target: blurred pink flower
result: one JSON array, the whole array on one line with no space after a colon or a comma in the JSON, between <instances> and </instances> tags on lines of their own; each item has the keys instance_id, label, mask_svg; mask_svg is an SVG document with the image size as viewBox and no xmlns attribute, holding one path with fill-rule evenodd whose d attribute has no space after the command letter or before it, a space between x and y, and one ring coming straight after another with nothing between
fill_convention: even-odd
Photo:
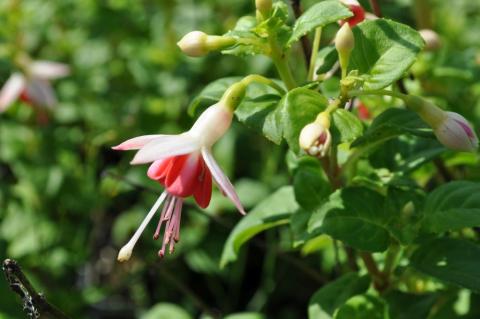
<instances>
[{"instance_id":1,"label":"blurred pink flower","mask_svg":"<svg viewBox=\"0 0 480 319\"><path fill-rule=\"evenodd\" d=\"M51 80L67 76L70 72L69 67L64 64L47 61L34 61L26 64L24 72L15 72L10 76L0 91L0 112L4 111L18 98L30 104L37 106L47 107L52 108L57 102L56 97L49 80Z\"/></svg>"},{"instance_id":2,"label":"blurred pink flower","mask_svg":"<svg viewBox=\"0 0 480 319\"><path fill-rule=\"evenodd\" d=\"M160 206L164 204L154 239L159 237L162 224L166 222L162 247L158 255L163 258L167 244L169 246L169 252L173 253L175 242L179 241L179 235L181 212L184 198L193 196L198 205L203 208L208 206L211 198L212 186L212 177L224 195L230 199L242 215L246 213L232 184L216 162L211 152L212 145L223 136L230 126L234 112L219 101L202 113L190 130L178 135L149 135L141 136L128 140L112 148L116 150L138 150L131 164L137 164L152 163L149 168L147 174L150 178L157 181L165 187L165 189L131 239L120 251L118 257L119 262L128 260L139 237Z\"/></svg>"}]
</instances>

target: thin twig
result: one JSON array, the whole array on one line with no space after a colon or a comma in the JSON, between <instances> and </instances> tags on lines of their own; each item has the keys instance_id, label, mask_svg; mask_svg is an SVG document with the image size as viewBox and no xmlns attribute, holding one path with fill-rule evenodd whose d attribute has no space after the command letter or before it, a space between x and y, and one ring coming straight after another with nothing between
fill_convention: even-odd
<instances>
[{"instance_id":1,"label":"thin twig","mask_svg":"<svg viewBox=\"0 0 480 319\"><path fill-rule=\"evenodd\" d=\"M45 315L49 315L49 317L57 319L70 319L63 312L46 300L43 294L37 292L23 272L18 264L15 260L7 259L3 263L3 271L10 288L14 292L22 298L23 304L23 309L30 318L37 319Z\"/></svg>"},{"instance_id":2,"label":"thin twig","mask_svg":"<svg viewBox=\"0 0 480 319\"><path fill-rule=\"evenodd\" d=\"M372 278L374 286L377 291L381 292L385 291L388 287L389 284L387 279L384 274L380 271L374 259L373 258L371 253L365 252L360 252L360 256L362 259L366 267L368 272Z\"/></svg>"}]
</instances>

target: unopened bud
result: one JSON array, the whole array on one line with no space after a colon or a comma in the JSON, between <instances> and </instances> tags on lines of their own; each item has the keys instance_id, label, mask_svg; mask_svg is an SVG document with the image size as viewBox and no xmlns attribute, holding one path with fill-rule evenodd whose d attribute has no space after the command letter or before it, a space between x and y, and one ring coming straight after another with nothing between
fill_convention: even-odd
<instances>
[{"instance_id":1,"label":"unopened bud","mask_svg":"<svg viewBox=\"0 0 480 319\"><path fill-rule=\"evenodd\" d=\"M272 8L272 0L255 0L255 4L256 8L263 16L264 17L266 17Z\"/></svg>"},{"instance_id":2,"label":"unopened bud","mask_svg":"<svg viewBox=\"0 0 480 319\"><path fill-rule=\"evenodd\" d=\"M478 147L478 139L474 131L466 119L458 113L444 111L432 103L419 97L413 96L408 96L405 101L410 108L415 111L425 122L431 126L437 139L445 146L451 149L461 151L475 151Z\"/></svg>"},{"instance_id":3,"label":"unopened bud","mask_svg":"<svg viewBox=\"0 0 480 319\"><path fill-rule=\"evenodd\" d=\"M304 127L300 133L299 140L299 144L302 149L308 154L316 157L321 158L325 156L330 148L331 144L331 134L329 130L330 123L329 114L321 113L314 122L308 124Z\"/></svg>"},{"instance_id":4,"label":"unopened bud","mask_svg":"<svg viewBox=\"0 0 480 319\"><path fill-rule=\"evenodd\" d=\"M203 56L207 54L212 51L220 50L231 45L235 44L236 40L231 37L209 35L203 32L199 31L192 31L184 36L177 44L184 53L189 56L194 57L198 57Z\"/></svg>"},{"instance_id":5,"label":"unopened bud","mask_svg":"<svg viewBox=\"0 0 480 319\"><path fill-rule=\"evenodd\" d=\"M425 42L425 50L430 51L434 51L438 50L441 46L441 41L439 35L434 31L430 29L424 29L419 31L419 32L421 36Z\"/></svg>"},{"instance_id":6,"label":"unopened bud","mask_svg":"<svg viewBox=\"0 0 480 319\"><path fill-rule=\"evenodd\" d=\"M335 40L335 46L339 56L340 65L342 70L346 70L348 66L350 55L354 47L355 43L354 36L349 24L344 24L339 30L336 35Z\"/></svg>"},{"instance_id":7,"label":"unopened bud","mask_svg":"<svg viewBox=\"0 0 480 319\"><path fill-rule=\"evenodd\" d=\"M433 128L437 138L442 144L451 149L461 151L475 151L478 147L478 138L467 120L459 114L454 112L445 112L445 118L438 126Z\"/></svg>"}]
</instances>

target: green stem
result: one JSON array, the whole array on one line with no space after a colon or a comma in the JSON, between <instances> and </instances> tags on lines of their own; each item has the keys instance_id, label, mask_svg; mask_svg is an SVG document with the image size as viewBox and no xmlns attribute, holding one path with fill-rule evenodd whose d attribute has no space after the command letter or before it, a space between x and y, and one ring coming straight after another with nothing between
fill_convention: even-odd
<instances>
[{"instance_id":1,"label":"green stem","mask_svg":"<svg viewBox=\"0 0 480 319\"><path fill-rule=\"evenodd\" d=\"M314 40L312 49L311 53L309 69L307 79L308 81L312 81L313 79L315 68L316 61L320 44L322 29L321 27L317 27L315 31Z\"/></svg>"},{"instance_id":2,"label":"green stem","mask_svg":"<svg viewBox=\"0 0 480 319\"><path fill-rule=\"evenodd\" d=\"M294 79L290 69L288 65L288 62L284 53L278 45L276 41L276 36L270 33L269 38L270 48L271 50L270 55L280 76L282 80L285 84L288 90L292 90L293 88L297 87L296 81Z\"/></svg>"},{"instance_id":3,"label":"green stem","mask_svg":"<svg viewBox=\"0 0 480 319\"><path fill-rule=\"evenodd\" d=\"M285 94L285 90L279 85L272 80L260 75L256 74L252 74L243 78L241 81L243 84L248 85L252 83L253 82L264 84L269 86L276 90L280 95L284 95Z\"/></svg>"}]
</instances>

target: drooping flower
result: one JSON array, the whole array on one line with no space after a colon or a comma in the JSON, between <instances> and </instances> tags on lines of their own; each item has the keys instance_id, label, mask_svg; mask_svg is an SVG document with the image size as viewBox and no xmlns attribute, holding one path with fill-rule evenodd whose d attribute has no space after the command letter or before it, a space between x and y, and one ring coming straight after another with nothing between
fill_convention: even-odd
<instances>
[{"instance_id":1,"label":"drooping flower","mask_svg":"<svg viewBox=\"0 0 480 319\"><path fill-rule=\"evenodd\" d=\"M364 9L361 5L357 0L340 0L340 2L347 6L353 14L353 16L339 22L342 24L346 22L352 27L365 20L366 14Z\"/></svg>"},{"instance_id":2,"label":"drooping flower","mask_svg":"<svg viewBox=\"0 0 480 319\"><path fill-rule=\"evenodd\" d=\"M317 117L315 121L306 125L301 131L299 137L299 144L302 149L308 154L316 157L321 158L325 156L329 150L331 145L331 134L329 130L330 124L330 115L326 112L321 112Z\"/></svg>"},{"instance_id":3,"label":"drooping flower","mask_svg":"<svg viewBox=\"0 0 480 319\"><path fill-rule=\"evenodd\" d=\"M51 108L57 103L55 93L50 83L51 80L67 76L71 72L67 65L55 62L45 61L23 62L23 72L14 72L8 79L0 91L0 112L5 111L13 102L19 98L25 102L37 106Z\"/></svg>"},{"instance_id":4,"label":"drooping flower","mask_svg":"<svg viewBox=\"0 0 480 319\"><path fill-rule=\"evenodd\" d=\"M203 112L189 131L176 135L151 135L141 136L128 140L112 149L119 150L138 150L131 164L137 164L152 163L148 170L147 175L164 186L165 190L156 202L140 226L131 239L120 251L118 257L118 261L125 261L129 259L135 244L148 223L163 203L163 207L154 237L156 240L160 235L162 224L165 223L162 248L159 252L160 257L164 256L167 244L171 254L175 244L179 239L179 233L182 207L184 198L193 196L198 205L203 208L208 206L211 198L212 186L212 178L221 190L223 194L231 200L241 214L246 213L233 186L215 160L211 152L212 145L223 136L230 126L233 115L233 109L223 97L220 102L210 107ZM230 97L234 100L239 97Z\"/></svg>"}]
</instances>

